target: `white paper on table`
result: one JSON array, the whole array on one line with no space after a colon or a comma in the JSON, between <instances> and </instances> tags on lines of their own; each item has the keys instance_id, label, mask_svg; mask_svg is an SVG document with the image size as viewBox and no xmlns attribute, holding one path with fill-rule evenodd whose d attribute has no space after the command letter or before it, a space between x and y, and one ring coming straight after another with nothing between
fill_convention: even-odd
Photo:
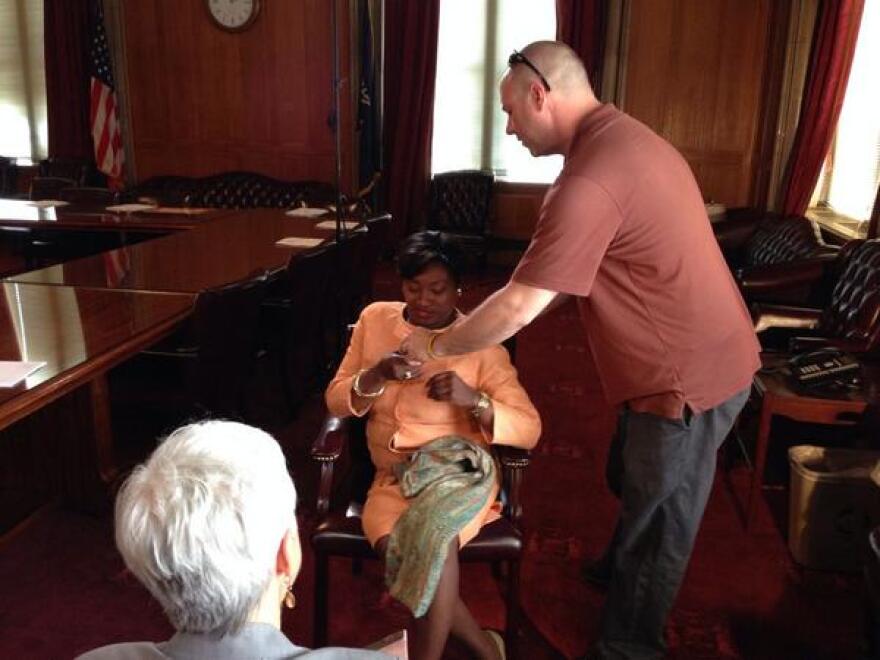
<instances>
[{"instance_id":1,"label":"white paper on table","mask_svg":"<svg viewBox=\"0 0 880 660\"><path fill-rule=\"evenodd\" d=\"M290 216L307 217L316 217L327 214L328 210L324 208L308 207L299 207L286 211L286 215Z\"/></svg>"},{"instance_id":2,"label":"white paper on table","mask_svg":"<svg viewBox=\"0 0 880 660\"><path fill-rule=\"evenodd\" d=\"M323 243L326 240L322 238L292 236L283 238L276 241L275 245L281 247L298 248L296 247L308 248L315 247Z\"/></svg>"},{"instance_id":3,"label":"white paper on table","mask_svg":"<svg viewBox=\"0 0 880 660\"><path fill-rule=\"evenodd\" d=\"M336 221L330 220L326 220L316 224L315 227L321 229L336 229ZM354 221L343 221L342 225L344 229L349 230L358 227L361 223Z\"/></svg>"},{"instance_id":4,"label":"white paper on table","mask_svg":"<svg viewBox=\"0 0 880 660\"><path fill-rule=\"evenodd\" d=\"M206 213L213 210L209 208L195 207L178 207L156 206L150 206L147 208L143 209L144 212L162 214L187 215L196 215Z\"/></svg>"},{"instance_id":5,"label":"white paper on table","mask_svg":"<svg viewBox=\"0 0 880 660\"><path fill-rule=\"evenodd\" d=\"M0 361L0 387L13 387L28 376L47 364L43 361L36 362L18 361Z\"/></svg>"},{"instance_id":6,"label":"white paper on table","mask_svg":"<svg viewBox=\"0 0 880 660\"><path fill-rule=\"evenodd\" d=\"M59 200L46 199L42 200L30 201L26 203L29 205L38 208L45 208L60 207L68 205L70 203L65 201Z\"/></svg>"},{"instance_id":7,"label":"white paper on table","mask_svg":"<svg viewBox=\"0 0 880 660\"><path fill-rule=\"evenodd\" d=\"M156 208L155 205L136 203L128 203L126 204L122 204L107 206L105 210L112 212L117 212L126 213L150 210Z\"/></svg>"}]
</instances>

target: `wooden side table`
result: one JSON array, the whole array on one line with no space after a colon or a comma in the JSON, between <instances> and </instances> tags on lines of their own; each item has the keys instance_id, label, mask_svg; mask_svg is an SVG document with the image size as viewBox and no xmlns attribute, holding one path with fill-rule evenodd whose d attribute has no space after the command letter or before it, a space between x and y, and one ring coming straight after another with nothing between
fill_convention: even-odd
<instances>
[{"instance_id":1,"label":"wooden side table","mask_svg":"<svg viewBox=\"0 0 880 660\"><path fill-rule=\"evenodd\" d=\"M876 379L875 374L876 367L862 367L863 384L861 388L832 395L838 398L795 390L790 383L788 374L784 371L785 357L773 355L761 357L765 368L756 374L753 381L753 391L761 400L760 414L755 453L755 464L751 481L746 518L746 529L751 530L754 523L765 469L771 424L774 415L784 416L796 421L834 425L852 426L860 422L863 414L874 397Z\"/></svg>"}]
</instances>

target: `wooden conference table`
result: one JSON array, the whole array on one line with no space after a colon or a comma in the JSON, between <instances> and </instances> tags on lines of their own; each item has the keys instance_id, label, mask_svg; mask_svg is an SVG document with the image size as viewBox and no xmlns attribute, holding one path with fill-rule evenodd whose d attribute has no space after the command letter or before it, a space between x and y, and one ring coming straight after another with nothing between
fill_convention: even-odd
<instances>
[{"instance_id":1,"label":"wooden conference table","mask_svg":"<svg viewBox=\"0 0 880 660\"><path fill-rule=\"evenodd\" d=\"M163 232L187 230L233 212L226 209L198 209L167 207L157 207L151 210L131 212L111 212L102 205L73 204L43 208L35 205L40 203L23 200L0 198L0 227L18 227L43 230L85 229L98 231L103 230L119 231L132 230Z\"/></svg>"},{"instance_id":2,"label":"wooden conference table","mask_svg":"<svg viewBox=\"0 0 880 660\"><path fill-rule=\"evenodd\" d=\"M317 229L316 224L330 216L316 219L286 216L280 210L258 209L233 212L184 232L176 233L104 253L8 277L5 281L36 284L123 289L138 291L197 293L203 290L241 280L259 269L277 272L285 268L292 255L302 252L305 248L278 247L275 242L286 237L317 238L328 241L335 239L334 229ZM108 260L120 265L115 269L108 268Z\"/></svg>"},{"instance_id":3,"label":"wooden conference table","mask_svg":"<svg viewBox=\"0 0 880 660\"><path fill-rule=\"evenodd\" d=\"M117 214L85 209L56 210L53 219L49 209L37 209L5 200L0 203L0 226L79 227L117 229L181 230L162 237L88 257L12 276L0 281L4 304L0 306L1 360L43 361L47 364L14 388L0 388L0 431L81 386L88 390L92 415L93 445L82 450L94 457L94 476L106 485L114 476L111 433L106 378L107 370L162 338L191 313L198 292L241 279L262 268L275 273L282 271L292 256L309 248L277 247L277 240L291 236L334 240L335 230L316 227L333 216L314 218L286 216L282 210L264 209L241 211L218 210L192 216Z\"/></svg>"}]
</instances>

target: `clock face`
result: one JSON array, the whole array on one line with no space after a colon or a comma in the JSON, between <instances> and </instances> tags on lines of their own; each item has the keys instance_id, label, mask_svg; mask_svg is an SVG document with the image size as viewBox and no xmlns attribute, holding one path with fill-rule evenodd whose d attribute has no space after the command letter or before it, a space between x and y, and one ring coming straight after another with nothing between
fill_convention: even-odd
<instances>
[{"instance_id":1,"label":"clock face","mask_svg":"<svg viewBox=\"0 0 880 660\"><path fill-rule=\"evenodd\" d=\"M260 0L206 0L208 9L212 18L222 28L234 31L246 29L255 19L260 9Z\"/></svg>"}]
</instances>

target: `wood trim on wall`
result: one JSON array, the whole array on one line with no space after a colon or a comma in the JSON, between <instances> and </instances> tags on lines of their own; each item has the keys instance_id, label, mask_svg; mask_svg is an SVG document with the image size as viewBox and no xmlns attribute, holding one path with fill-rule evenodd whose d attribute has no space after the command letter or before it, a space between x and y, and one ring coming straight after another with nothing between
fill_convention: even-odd
<instances>
[{"instance_id":1,"label":"wood trim on wall","mask_svg":"<svg viewBox=\"0 0 880 660\"><path fill-rule=\"evenodd\" d=\"M766 207L777 212L781 203L781 187L796 132L807 71L819 0L791 0L785 54L784 73L779 84L778 118L776 123L774 148L771 157L770 172L767 186Z\"/></svg>"},{"instance_id":2,"label":"wood trim on wall","mask_svg":"<svg viewBox=\"0 0 880 660\"><path fill-rule=\"evenodd\" d=\"M780 103L783 80L786 74L787 47L790 22L791 4L787 2L774 2L771 6L771 17L767 40L767 53L761 95L763 106L760 119L753 184L751 206L766 210L772 171L773 157L777 142L777 128L780 112Z\"/></svg>"}]
</instances>

